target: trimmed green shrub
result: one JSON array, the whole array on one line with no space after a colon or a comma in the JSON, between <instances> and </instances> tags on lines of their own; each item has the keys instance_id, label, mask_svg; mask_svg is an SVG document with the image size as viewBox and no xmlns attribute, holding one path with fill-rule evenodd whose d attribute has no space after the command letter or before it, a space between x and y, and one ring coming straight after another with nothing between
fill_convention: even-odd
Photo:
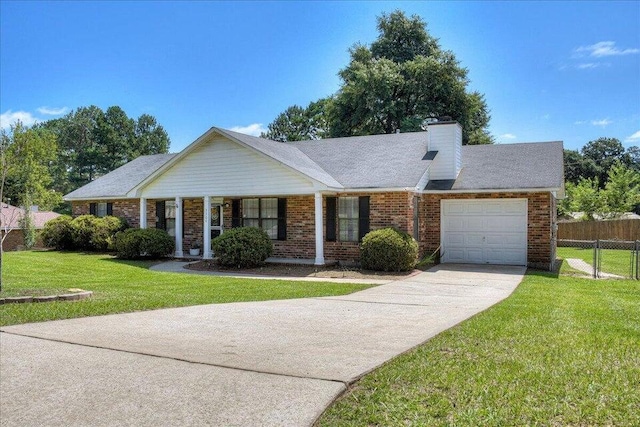
<instances>
[{"instance_id":1,"label":"trimmed green shrub","mask_svg":"<svg viewBox=\"0 0 640 427\"><path fill-rule=\"evenodd\" d=\"M51 247L60 250L66 250L73 249L72 221L72 217L67 215L63 215L46 222L40 234L44 245L47 247Z\"/></svg>"},{"instance_id":2,"label":"trimmed green shrub","mask_svg":"<svg viewBox=\"0 0 640 427\"><path fill-rule=\"evenodd\" d=\"M96 220L99 219L92 215L82 215L73 219L71 223L72 229L73 243L74 249L93 250L92 242L92 238L96 225Z\"/></svg>"},{"instance_id":3,"label":"trimmed green shrub","mask_svg":"<svg viewBox=\"0 0 640 427\"><path fill-rule=\"evenodd\" d=\"M213 250L219 264L225 266L241 268L248 268L263 265L265 261L273 252L273 245L269 237L265 231L261 229L252 227L239 227L226 231L212 241Z\"/></svg>"},{"instance_id":4,"label":"trimmed green shrub","mask_svg":"<svg viewBox=\"0 0 640 427\"><path fill-rule=\"evenodd\" d=\"M93 230L91 236L91 249L99 251L115 251L115 235L119 232L129 228L129 226L125 219L112 216L108 216L100 218L95 218L93 222Z\"/></svg>"},{"instance_id":5,"label":"trimmed green shrub","mask_svg":"<svg viewBox=\"0 0 640 427\"><path fill-rule=\"evenodd\" d=\"M383 229L372 231L365 235L360 246L360 260L363 268L371 270L382 271L406 271L411 269L415 266L418 254L418 244L411 236L406 233L390 228Z\"/></svg>"},{"instance_id":6,"label":"trimmed green shrub","mask_svg":"<svg viewBox=\"0 0 640 427\"><path fill-rule=\"evenodd\" d=\"M129 259L134 259L143 257L158 258L170 255L174 250L174 239L163 230L152 228L150 229L127 229L116 234L115 243L116 250L118 258Z\"/></svg>"}]
</instances>

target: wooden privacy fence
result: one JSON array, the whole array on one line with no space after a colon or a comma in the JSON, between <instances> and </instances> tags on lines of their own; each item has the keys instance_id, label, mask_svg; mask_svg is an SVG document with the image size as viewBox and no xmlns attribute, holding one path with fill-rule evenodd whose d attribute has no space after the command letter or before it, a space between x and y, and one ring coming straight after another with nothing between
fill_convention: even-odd
<instances>
[{"instance_id":1,"label":"wooden privacy fence","mask_svg":"<svg viewBox=\"0 0 640 427\"><path fill-rule=\"evenodd\" d=\"M640 219L622 219L620 220L594 221L568 222L564 222L558 223L558 239L577 240L595 240L599 239L616 240L636 240L640 239Z\"/></svg>"}]
</instances>

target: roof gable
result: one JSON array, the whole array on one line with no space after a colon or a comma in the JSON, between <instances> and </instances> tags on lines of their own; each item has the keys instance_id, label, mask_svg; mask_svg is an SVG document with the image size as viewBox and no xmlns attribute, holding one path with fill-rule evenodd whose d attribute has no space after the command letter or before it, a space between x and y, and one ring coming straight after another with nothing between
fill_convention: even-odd
<instances>
[{"instance_id":1,"label":"roof gable","mask_svg":"<svg viewBox=\"0 0 640 427\"><path fill-rule=\"evenodd\" d=\"M151 175L155 171L172 159L177 154L158 154L141 156L131 161L109 173L75 190L64 196L64 200L73 199L92 199L109 198L126 197L128 192L130 191Z\"/></svg>"}]
</instances>

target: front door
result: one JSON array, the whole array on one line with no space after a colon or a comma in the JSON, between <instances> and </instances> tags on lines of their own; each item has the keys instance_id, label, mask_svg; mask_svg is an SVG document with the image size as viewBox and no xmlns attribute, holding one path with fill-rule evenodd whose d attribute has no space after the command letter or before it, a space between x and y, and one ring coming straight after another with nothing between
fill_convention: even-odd
<instances>
[{"instance_id":1,"label":"front door","mask_svg":"<svg viewBox=\"0 0 640 427\"><path fill-rule=\"evenodd\" d=\"M223 233L223 207L221 204L211 205L211 225L210 229L211 235L211 240Z\"/></svg>"}]
</instances>

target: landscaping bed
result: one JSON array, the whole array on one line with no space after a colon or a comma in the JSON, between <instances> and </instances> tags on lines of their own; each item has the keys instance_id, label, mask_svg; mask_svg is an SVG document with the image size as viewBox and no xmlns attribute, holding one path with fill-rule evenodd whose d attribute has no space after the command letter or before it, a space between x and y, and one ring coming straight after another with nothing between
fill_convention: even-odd
<instances>
[{"instance_id":1,"label":"landscaping bed","mask_svg":"<svg viewBox=\"0 0 640 427\"><path fill-rule=\"evenodd\" d=\"M421 266L420 269L414 269L407 272L380 272L368 270L364 270L356 266L348 266L334 265L320 266L296 264L268 263L261 267L249 268L229 268L218 265L214 260L205 260L189 264L186 268L199 271L209 271L225 273L291 277L311 277L331 279L366 279L389 280L400 280L415 275L432 266Z\"/></svg>"}]
</instances>

